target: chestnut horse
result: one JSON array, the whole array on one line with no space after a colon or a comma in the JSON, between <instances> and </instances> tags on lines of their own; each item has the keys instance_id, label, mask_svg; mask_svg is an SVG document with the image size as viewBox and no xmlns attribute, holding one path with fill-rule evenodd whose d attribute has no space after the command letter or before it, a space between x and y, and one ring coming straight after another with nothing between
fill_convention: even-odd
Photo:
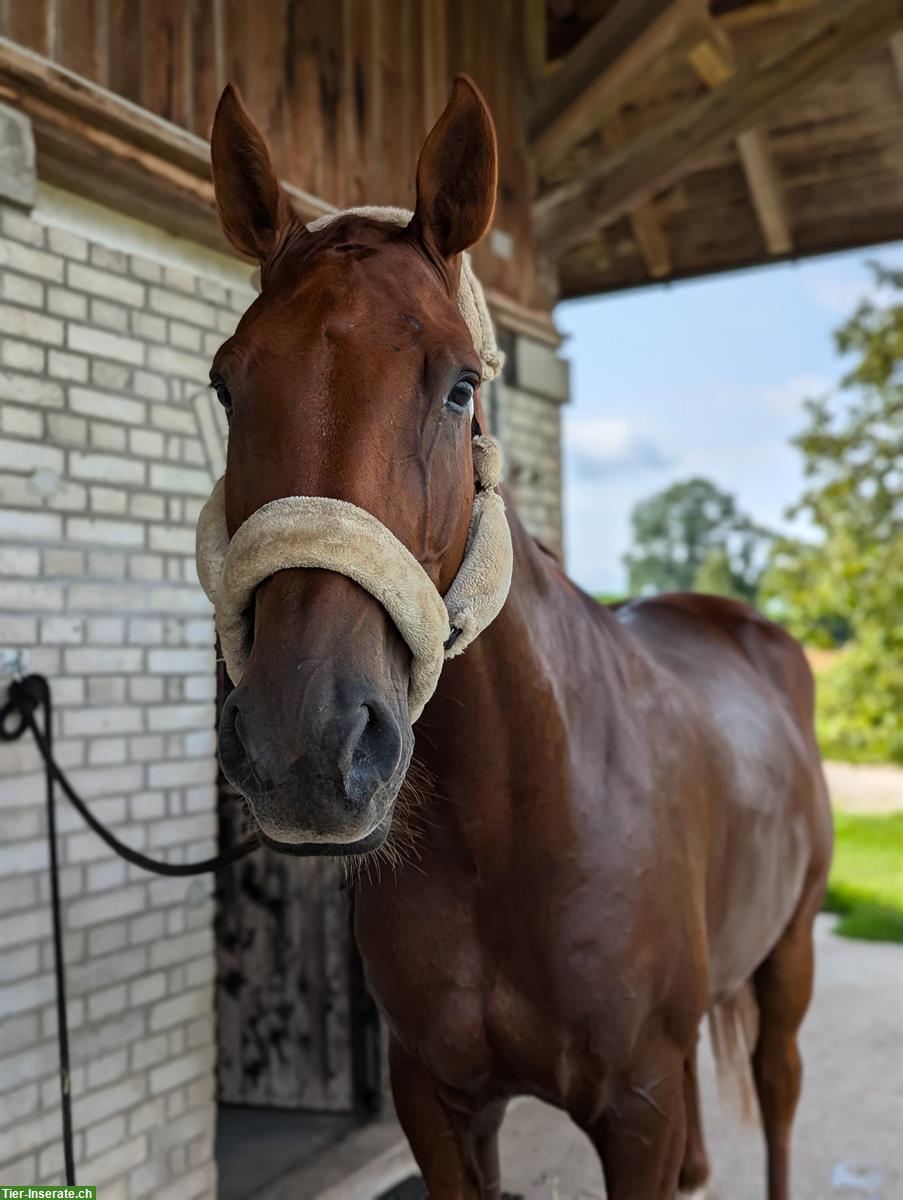
<instances>
[{"instance_id":1,"label":"chestnut horse","mask_svg":"<svg viewBox=\"0 0 903 1200\"><path fill-rule=\"evenodd\" d=\"M390 1035L391 1078L397 1111L433 1200L482 1200L501 1196L497 1134L508 1098L527 1093L565 1109L598 1150L610 1200L667 1200L702 1187L709 1172L701 1135L695 1064L699 1024L707 1011L736 1013L739 997L754 996L757 1024L742 1064L753 1076L767 1144L769 1200L787 1200L791 1125L802 1079L796 1035L813 990L813 921L822 900L830 857L831 821L813 728L813 682L801 649L785 633L742 603L701 595L661 595L608 611L574 586L509 511L515 574L503 612L462 656L449 662L414 734L407 711L410 652L379 602L343 574L317 569L280 569L256 588L251 658L222 712L220 758L270 844L294 853L362 854L389 837L402 861L396 870L362 877L355 896L356 938ZM222 227L235 249L261 265L262 292L213 361L211 378L230 420L225 496L229 533L270 500L295 495L345 499L375 515L414 555L443 594L464 556L474 489L469 416L460 398L479 385L480 361L455 301L462 252L481 238L491 223L496 189L496 142L491 118L475 86L460 76L418 159L415 216L403 229L351 214L311 233L294 215L262 138L231 87L220 101L212 136L214 180ZM413 753L419 769L419 805L396 804Z\"/></svg>"}]
</instances>

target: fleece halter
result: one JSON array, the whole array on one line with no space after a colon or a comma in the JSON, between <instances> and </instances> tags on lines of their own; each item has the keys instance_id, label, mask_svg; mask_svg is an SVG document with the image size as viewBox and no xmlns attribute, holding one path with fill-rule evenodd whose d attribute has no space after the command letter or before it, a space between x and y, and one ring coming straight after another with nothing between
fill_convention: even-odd
<instances>
[{"instance_id":1,"label":"fleece halter","mask_svg":"<svg viewBox=\"0 0 903 1200\"><path fill-rule=\"evenodd\" d=\"M197 527L197 563L200 582L215 607L216 625L227 670L234 683L239 683L251 650L253 599L257 585L279 570L301 567L326 569L346 575L372 594L388 613L412 653L408 705L411 722L416 721L437 686L444 660L462 653L502 609L510 587L513 559L511 539L502 498L497 490L501 477L501 451L494 439L481 433L475 421L472 454L476 490L463 562L447 593L442 597L418 560L373 514L349 502L321 496L290 496L272 501L254 512L229 539L225 516L224 477L217 482L200 515ZM483 380L495 379L503 365L482 290L465 255L457 301L481 358ZM412 214L400 209L360 208L318 219L308 227L314 232L338 217L353 214L406 226Z\"/></svg>"}]
</instances>

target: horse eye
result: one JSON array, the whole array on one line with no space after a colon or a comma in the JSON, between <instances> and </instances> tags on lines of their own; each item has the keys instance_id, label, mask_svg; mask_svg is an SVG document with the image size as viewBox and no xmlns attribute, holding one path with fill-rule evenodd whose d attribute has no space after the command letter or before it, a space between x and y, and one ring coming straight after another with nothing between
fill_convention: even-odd
<instances>
[{"instance_id":1,"label":"horse eye","mask_svg":"<svg viewBox=\"0 0 903 1200\"><path fill-rule=\"evenodd\" d=\"M445 406L455 413L473 415L475 390L473 384L467 380L459 380L452 389L445 401Z\"/></svg>"},{"instance_id":2,"label":"horse eye","mask_svg":"<svg viewBox=\"0 0 903 1200\"><path fill-rule=\"evenodd\" d=\"M232 408L232 401L231 396L227 387L221 380L215 380L211 385L215 391L218 401L228 413Z\"/></svg>"}]
</instances>

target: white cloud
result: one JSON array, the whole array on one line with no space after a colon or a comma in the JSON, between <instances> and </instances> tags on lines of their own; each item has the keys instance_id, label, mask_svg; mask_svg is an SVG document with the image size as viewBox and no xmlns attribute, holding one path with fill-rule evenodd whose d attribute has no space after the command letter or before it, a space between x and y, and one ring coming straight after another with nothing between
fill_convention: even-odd
<instances>
[{"instance_id":1,"label":"white cloud","mask_svg":"<svg viewBox=\"0 0 903 1200\"><path fill-rule=\"evenodd\" d=\"M822 376L812 373L801 373L791 377L783 383L771 386L763 386L750 389L751 403L760 404L777 413L793 415L801 411L806 400L819 397L831 390L831 384Z\"/></svg>"},{"instance_id":2,"label":"white cloud","mask_svg":"<svg viewBox=\"0 0 903 1200\"><path fill-rule=\"evenodd\" d=\"M627 418L579 417L566 417L564 438L570 464L580 476L586 479L605 478L616 472L634 469L660 469L668 465L668 459L652 439L638 431Z\"/></svg>"},{"instance_id":3,"label":"white cloud","mask_svg":"<svg viewBox=\"0 0 903 1200\"><path fill-rule=\"evenodd\" d=\"M889 305L895 300L892 288L876 284L870 274L859 279L841 278L824 273L813 274L809 281L807 290L813 302L821 308L842 318L850 317L864 300L869 300L880 307Z\"/></svg>"}]
</instances>

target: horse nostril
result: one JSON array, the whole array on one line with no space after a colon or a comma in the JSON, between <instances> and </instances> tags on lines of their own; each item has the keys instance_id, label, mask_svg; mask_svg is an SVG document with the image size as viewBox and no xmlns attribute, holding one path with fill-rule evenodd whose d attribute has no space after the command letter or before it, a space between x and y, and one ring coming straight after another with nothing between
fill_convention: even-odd
<instances>
[{"instance_id":1,"label":"horse nostril","mask_svg":"<svg viewBox=\"0 0 903 1200\"><path fill-rule=\"evenodd\" d=\"M391 779L398 767L403 751L402 735L395 717L387 705L377 699L360 706L353 730L347 742L341 765L346 793L349 799L360 802L369 801L380 787Z\"/></svg>"}]
</instances>

